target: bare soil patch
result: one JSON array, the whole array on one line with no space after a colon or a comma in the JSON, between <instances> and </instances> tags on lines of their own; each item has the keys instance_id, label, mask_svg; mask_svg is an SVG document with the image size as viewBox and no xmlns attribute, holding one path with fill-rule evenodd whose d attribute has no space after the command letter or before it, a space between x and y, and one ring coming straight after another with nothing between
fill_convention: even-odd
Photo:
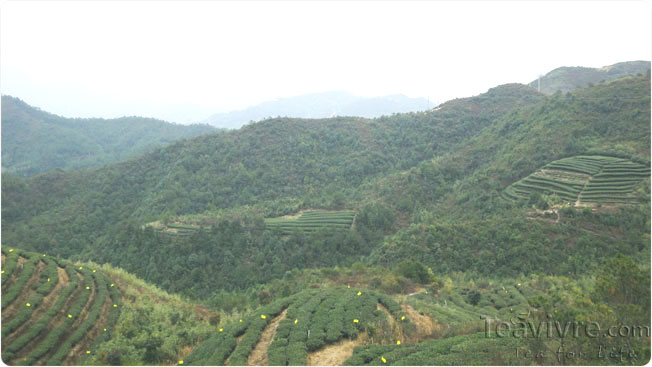
<instances>
[{"instance_id":1,"label":"bare soil patch","mask_svg":"<svg viewBox=\"0 0 652 367\"><path fill-rule=\"evenodd\" d=\"M336 343L328 345L308 355L307 364L310 366L340 366L353 355L354 348L367 343L368 339L366 332L362 332L354 339L345 339L341 340Z\"/></svg>"},{"instance_id":2,"label":"bare soil patch","mask_svg":"<svg viewBox=\"0 0 652 367\"><path fill-rule=\"evenodd\" d=\"M407 314L411 321L415 324L417 333L416 337L418 341L428 338L435 337L439 335L441 328L439 324L433 321L430 317L426 315L422 315L417 311L409 305L403 303L402 307L403 311Z\"/></svg>"}]
</instances>

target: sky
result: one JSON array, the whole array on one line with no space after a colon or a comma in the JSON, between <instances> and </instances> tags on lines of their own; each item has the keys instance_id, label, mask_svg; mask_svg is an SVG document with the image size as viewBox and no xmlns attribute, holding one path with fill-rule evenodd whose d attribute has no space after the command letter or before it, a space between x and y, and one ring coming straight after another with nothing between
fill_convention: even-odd
<instances>
[{"instance_id":1,"label":"sky","mask_svg":"<svg viewBox=\"0 0 652 367\"><path fill-rule=\"evenodd\" d=\"M235 110L273 99L311 93L338 90L369 97L402 93L411 97L425 97L435 103L480 94L497 85L513 82L527 83L559 66L599 67L623 61L652 59L652 8L649 1L548 1L544 2L440 1L395 2L311 1L298 2L154 1L71 1L7 1L0 3L0 93L18 97L46 111L69 117L111 117L138 115L185 123L204 119L212 113Z\"/></svg>"}]
</instances>

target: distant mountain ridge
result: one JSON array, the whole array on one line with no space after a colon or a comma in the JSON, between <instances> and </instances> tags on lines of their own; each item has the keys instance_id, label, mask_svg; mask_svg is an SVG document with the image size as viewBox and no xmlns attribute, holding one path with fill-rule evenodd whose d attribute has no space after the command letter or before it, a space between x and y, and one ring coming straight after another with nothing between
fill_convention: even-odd
<instances>
[{"instance_id":1,"label":"distant mountain ridge","mask_svg":"<svg viewBox=\"0 0 652 367\"><path fill-rule=\"evenodd\" d=\"M433 105L425 98L411 98L401 94L368 98L356 96L346 92L334 91L330 92L306 94L293 97L283 98L266 102L240 110L215 114L201 122L214 126L231 129L238 128L251 121L257 121L271 117L322 118L337 116L354 116L370 118L397 113L401 113L426 110Z\"/></svg>"},{"instance_id":2,"label":"distant mountain ridge","mask_svg":"<svg viewBox=\"0 0 652 367\"><path fill-rule=\"evenodd\" d=\"M113 119L89 118L91 119L67 118L52 114L31 106L18 98L4 95L2 99L2 170L22 176L27 176L59 168L64 169L71 169L100 166L140 154L173 141L216 131L213 127L206 125L179 125L151 118L135 117L125 117Z\"/></svg>"},{"instance_id":3,"label":"distant mountain ridge","mask_svg":"<svg viewBox=\"0 0 652 367\"><path fill-rule=\"evenodd\" d=\"M563 93L571 91L578 88L586 87L590 84L594 84L603 81L608 81L620 78L629 75L648 72L651 66L650 61L627 61L599 68L581 67L559 67L549 72L540 78L529 83L528 85L534 88L538 88L540 83L540 92L547 94L552 94L558 91Z\"/></svg>"}]
</instances>

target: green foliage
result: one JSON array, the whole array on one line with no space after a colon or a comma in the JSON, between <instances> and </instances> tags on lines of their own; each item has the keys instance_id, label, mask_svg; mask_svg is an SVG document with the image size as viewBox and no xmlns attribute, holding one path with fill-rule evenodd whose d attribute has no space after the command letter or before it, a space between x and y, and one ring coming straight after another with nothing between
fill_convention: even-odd
<instances>
[{"instance_id":1,"label":"green foliage","mask_svg":"<svg viewBox=\"0 0 652 367\"><path fill-rule=\"evenodd\" d=\"M52 330L49 330L45 337L26 357L25 363L29 365L33 364L49 352L56 350L55 347L59 345L74 329L71 327L77 318L81 316L82 310L90 295L90 291L85 291L84 287L92 285L92 277L90 272L86 269L79 271L85 278L79 284L79 290L72 302L69 308L65 310L65 314L72 316L66 317L62 315L63 321L59 326Z\"/></svg>"},{"instance_id":2,"label":"green foliage","mask_svg":"<svg viewBox=\"0 0 652 367\"><path fill-rule=\"evenodd\" d=\"M396 272L399 274L411 279L415 280L423 284L430 283L434 278L431 270L419 261L405 260L400 263L397 266Z\"/></svg>"},{"instance_id":3,"label":"green foliage","mask_svg":"<svg viewBox=\"0 0 652 367\"><path fill-rule=\"evenodd\" d=\"M403 314L399 305L389 297L364 289L340 287L342 286L303 291L292 296L280 299L253 312L242 322L236 322L224 327L224 331L217 333L193 351L184 362L196 365L221 364L228 358L230 365L246 365L249 355L259 340L262 332L272 319L286 309L286 317L278 323L274 338L267 352L270 365L306 365L308 352L317 350L326 345L334 343L344 338L355 338L361 330L374 328L384 317L384 313L375 309L379 302L389 309L398 322ZM234 336L243 335L234 350ZM407 319L403 321L406 326L411 322ZM260 315L267 315L264 320Z\"/></svg>"},{"instance_id":4,"label":"green foliage","mask_svg":"<svg viewBox=\"0 0 652 367\"><path fill-rule=\"evenodd\" d=\"M10 253L7 251L6 255L3 249L3 253L6 257L5 263L2 267L2 279L1 281L3 285L7 283L12 275L16 267L18 259L20 255L15 252Z\"/></svg>"},{"instance_id":5,"label":"green foliage","mask_svg":"<svg viewBox=\"0 0 652 367\"><path fill-rule=\"evenodd\" d=\"M70 279L70 283L62 291L53 307L49 308L42 317L25 332L7 346L3 348L2 353L3 360L7 361L11 360L17 351L18 351L35 338L41 335L46 335L45 332L49 322L54 317L59 314L60 311L78 285L78 278L72 265L67 265L66 270Z\"/></svg>"},{"instance_id":6,"label":"green foliage","mask_svg":"<svg viewBox=\"0 0 652 367\"><path fill-rule=\"evenodd\" d=\"M86 317L83 322L79 324L72 334L59 346L53 356L48 359L47 364L50 365L61 365L63 360L71 349L79 342L94 325L96 323L99 316L106 296L108 292L106 287L105 278L100 276L95 276L96 273L88 273L87 275L93 274L94 283L93 288L96 293L95 297Z\"/></svg>"},{"instance_id":7,"label":"green foliage","mask_svg":"<svg viewBox=\"0 0 652 367\"><path fill-rule=\"evenodd\" d=\"M644 165L628 160L614 157L602 156L576 156L551 162L532 174L506 188L504 193L507 198L515 200L528 198L528 205L541 209L548 209L549 204L544 195L555 195L564 200L574 203L575 201L610 204L630 204L638 202L638 197L630 195L643 179L651 177L649 165Z\"/></svg>"},{"instance_id":8,"label":"green foliage","mask_svg":"<svg viewBox=\"0 0 652 367\"><path fill-rule=\"evenodd\" d=\"M16 280L4 293L2 297L2 307L3 309L13 302L23 289L32 275L35 267L41 260L36 256L32 256L23 265L18 265L19 273Z\"/></svg>"},{"instance_id":9,"label":"green foliage","mask_svg":"<svg viewBox=\"0 0 652 367\"><path fill-rule=\"evenodd\" d=\"M285 235L298 232L304 232L327 231L331 232L339 230L349 230L352 224L355 212L351 211L328 211L313 210L302 213L297 219L275 218L271 218L265 219L266 228L277 231Z\"/></svg>"},{"instance_id":10,"label":"green foliage","mask_svg":"<svg viewBox=\"0 0 652 367\"><path fill-rule=\"evenodd\" d=\"M129 117L108 120L102 119L75 119L60 117L30 106L17 98L2 95L2 124L3 128L2 141L2 169L13 174L28 176L56 169L71 169L101 166L141 154L153 148L178 140L216 131L208 125L177 125L149 118Z\"/></svg>"},{"instance_id":11,"label":"green foliage","mask_svg":"<svg viewBox=\"0 0 652 367\"><path fill-rule=\"evenodd\" d=\"M28 307L20 307L18 312L9 320L4 320L2 328L2 337L5 337L15 330L31 317L33 311L40 306L42 300L55 286L58 281L57 264L53 259L45 258L46 268L40 275L40 279L35 293L26 300L32 306Z\"/></svg>"}]
</instances>

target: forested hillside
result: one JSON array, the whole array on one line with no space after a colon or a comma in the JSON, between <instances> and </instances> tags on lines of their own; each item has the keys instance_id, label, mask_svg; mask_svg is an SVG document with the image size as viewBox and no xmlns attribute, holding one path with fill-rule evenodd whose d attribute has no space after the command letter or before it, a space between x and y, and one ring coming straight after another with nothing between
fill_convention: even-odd
<instances>
[{"instance_id":1,"label":"forested hillside","mask_svg":"<svg viewBox=\"0 0 652 367\"><path fill-rule=\"evenodd\" d=\"M97 167L141 154L153 148L167 144L173 141L216 131L208 125L177 125L158 120L138 117L126 117L115 119L74 119L57 116L28 105L20 99L4 95L2 99L2 170L6 172L23 176L28 176L56 169L75 169L87 167Z\"/></svg>"},{"instance_id":2,"label":"forested hillside","mask_svg":"<svg viewBox=\"0 0 652 367\"><path fill-rule=\"evenodd\" d=\"M485 320L512 322L518 314L529 320L571 322L650 325L650 72L547 96L525 85L511 84L493 88L481 95L450 101L431 111L375 118L269 119L236 130L187 139L105 167L74 171L54 171L27 178L2 174L2 241L31 251L120 267L168 291L210 307L223 316L210 332L197 331L195 343L183 338L188 349L175 355L187 364L435 364L551 364L559 344L576 348L620 347L623 342L636 353L633 365L649 359L649 338L552 338L547 340L487 339L481 335ZM162 359L132 351L121 342L119 349L136 357L119 362L169 363L174 357L168 344L153 342L166 357ZM513 355L515 347L545 350L548 357L522 361ZM572 361L577 364L624 363L591 355ZM199 339L208 341L187 355Z\"/></svg>"}]
</instances>

